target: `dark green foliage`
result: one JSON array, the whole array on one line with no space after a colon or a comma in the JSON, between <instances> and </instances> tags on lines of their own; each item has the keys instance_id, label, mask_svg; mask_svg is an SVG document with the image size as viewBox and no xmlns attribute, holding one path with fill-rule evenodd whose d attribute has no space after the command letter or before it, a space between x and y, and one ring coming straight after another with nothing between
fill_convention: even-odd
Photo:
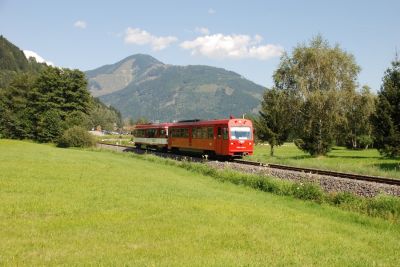
<instances>
[{"instance_id":1,"label":"dark green foliage","mask_svg":"<svg viewBox=\"0 0 400 267\"><path fill-rule=\"evenodd\" d=\"M22 72L27 73L34 75L40 72L44 68L47 66L43 63L37 63L35 59L31 58L27 60L23 52L17 47L2 36L0 36L0 88L6 88L14 79L17 74Z\"/></svg>"},{"instance_id":2,"label":"dark green foliage","mask_svg":"<svg viewBox=\"0 0 400 267\"><path fill-rule=\"evenodd\" d=\"M111 131L115 129L113 128L121 128L122 126L122 122L121 113L117 110L111 106L109 107L102 103L99 99L95 98L94 99L90 113L90 120L91 128L95 128L99 126L103 130L109 130Z\"/></svg>"},{"instance_id":3,"label":"dark green foliage","mask_svg":"<svg viewBox=\"0 0 400 267\"><path fill-rule=\"evenodd\" d=\"M32 120L33 114L32 104L30 100L31 93L31 89L34 83L34 79L31 75L23 73L17 73L8 87L0 90L0 132L5 138L24 139L33 137L34 121Z\"/></svg>"},{"instance_id":4,"label":"dark green foliage","mask_svg":"<svg viewBox=\"0 0 400 267\"><path fill-rule=\"evenodd\" d=\"M0 70L19 71L28 71L29 69L29 64L23 52L17 47L7 40L7 39L2 36L0 36Z\"/></svg>"},{"instance_id":5,"label":"dark green foliage","mask_svg":"<svg viewBox=\"0 0 400 267\"><path fill-rule=\"evenodd\" d=\"M287 92L280 90L274 89L265 91L263 97L262 105L259 118L254 121L257 136L260 140L269 142L271 149L271 156L274 156L274 147L281 145L287 140L292 129L291 125L293 114L290 105L288 105L289 99Z\"/></svg>"},{"instance_id":6,"label":"dark green foliage","mask_svg":"<svg viewBox=\"0 0 400 267\"><path fill-rule=\"evenodd\" d=\"M385 156L392 157L400 156L400 62L397 58L392 64L392 67L386 70L383 80L383 84L380 91L378 93L378 98L376 102L376 111L372 118L374 129L375 147L379 149L380 153Z\"/></svg>"},{"instance_id":7,"label":"dark green foliage","mask_svg":"<svg viewBox=\"0 0 400 267\"><path fill-rule=\"evenodd\" d=\"M95 145L96 141L94 137L85 129L81 127L77 126L73 126L72 128L66 130L58 140L57 142L57 146L66 148L69 147L91 147Z\"/></svg>"},{"instance_id":8,"label":"dark green foliage","mask_svg":"<svg viewBox=\"0 0 400 267\"><path fill-rule=\"evenodd\" d=\"M39 76L35 84L35 92L37 97L36 106L39 112L51 109L58 109L63 120L71 112L79 111L88 114L90 109L90 101L91 99L90 94L87 89L87 83L84 75L80 70L58 69L60 68L47 67Z\"/></svg>"},{"instance_id":9,"label":"dark green foliage","mask_svg":"<svg viewBox=\"0 0 400 267\"><path fill-rule=\"evenodd\" d=\"M336 109L336 104L335 92L331 91L327 92L315 91L310 94L303 104L300 110L301 116L299 116L299 120L302 127L299 128L297 133L300 138L295 141L296 146L300 149L311 154L312 156L324 155L330 151L334 143L335 138L336 116L337 116Z\"/></svg>"},{"instance_id":10,"label":"dark green foliage","mask_svg":"<svg viewBox=\"0 0 400 267\"><path fill-rule=\"evenodd\" d=\"M93 127L91 121L91 119L89 115L81 111L73 111L69 113L68 114L65 119L65 126L66 128L70 128L74 126L81 126L81 127L86 129L90 129Z\"/></svg>"},{"instance_id":11,"label":"dark green foliage","mask_svg":"<svg viewBox=\"0 0 400 267\"><path fill-rule=\"evenodd\" d=\"M59 137L63 131L63 122L61 118L60 112L56 109L50 109L40 114L36 129L36 139L40 142L52 142L59 138Z\"/></svg>"},{"instance_id":12,"label":"dark green foliage","mask_svg":"<svg viewBox=\"0 0 400 267\"><path fill-rule=\"evenodd\" d=\"M26 60L24 53L0 35L0 134L1 138L32 139L42 142L54 142L64 130L73 126L79 126L89 129L99 126L103 128L112 130L116 127L122 127L120 112L112 107L108 107L92 97L87 89L87 83L85 75L80 70L61 69L37 63L33 58Z\"/></svg>"}]
</instances>

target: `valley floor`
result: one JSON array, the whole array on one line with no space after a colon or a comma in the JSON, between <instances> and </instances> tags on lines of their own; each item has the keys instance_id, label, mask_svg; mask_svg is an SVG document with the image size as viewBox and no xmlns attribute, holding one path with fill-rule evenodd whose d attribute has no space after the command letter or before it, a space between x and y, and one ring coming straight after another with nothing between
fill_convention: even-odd
<instances>
[{"instance_id":1,"label":"valley floor","mask_svg":"<svg viewBox=\"0 0 400 267\"><path fill-rule=\"evenodd\" d=\"M163 266L228 266L309 265L364 266L374 265L399 266L400 226L381 219L368 217L326 206L271 194L223 182L179 168L133 158L128 154L120 154L109 152L66 149L20 141L0 140L0 265L106 265Z\"/></svg>"}]
</instances>

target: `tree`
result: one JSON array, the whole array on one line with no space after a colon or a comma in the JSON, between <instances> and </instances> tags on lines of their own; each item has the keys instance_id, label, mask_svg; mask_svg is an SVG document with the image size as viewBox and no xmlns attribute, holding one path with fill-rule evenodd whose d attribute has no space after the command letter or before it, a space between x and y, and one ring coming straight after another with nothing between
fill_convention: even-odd
<instances>
[{"instance_id":1,"label":"tree","mask_svg":"<svg viewBox=\"0 0 400 267\"><path fill-rule=\"evenodd\" d=\"M301 107L300 111L301 115L299 121L302 127L298 129L298 133L301 138L295 140L296 146L309 153L313 156L324 155L329 152L334 143L335 137L335 133L336 121L338 121L338 113L334 111L337 109L336 92L332 91L322 92L324 91L315 91L310 93Z\"/></svg>"},{"instance_id":2,"label":"tree","mask_svg":"<svg viewBox=\"0 0 400 267\"><path fill-rule=\"evenodd\" d=\"M257 135L260 140L269 142L270 148L270 155L274 157L274 147L281 145L287 140L291 129L291 114L289 105L287 105L288 98L287 96L287 92L275 89L265 91L263 97L262 105L259 118L255 120L255 126Z\"/></svg>"},{"instance_id":3,"label":"tree","mask_svg":"<svg viewBox=\"0 0 400 267\"><path fill-rule=\"evenodd\" d=\"M61 119L60 112L56 109L50 109L40 114L39 119L36 130L36 139L40 142L53 142L57 140L61 135L62 134L64 129L62 120Z\"/></svg>"},{"instance_id":4,"label":"tree","mask_svg":"<svg viewBox=\"0 0 400 267\"><path fill-rule=\"evenodd\" d=\"M23 73L18 73L7 87L0 90L0 132L4 137L9 138L19 139L32 138L32 136L34 125L32 119L32 108L30 100L29 102L30 89L33 85L35 79L30 75Z\"/></svg>"},{"instance_id":5,"label":"tree","mask_svg":"<svg viewBox=\"0 0 400 267\"><path fill-rule=\"evenodd\" d=\"M43 71L42 71L35 84L35 91L36 93L35 102L38 112L44 112L54 108L59 110L61 118L64 120L68 115L70 113L78 111L89 114L91 106L91 97L89 92L87 89L87 82L83 73L78 70L62 69L54 67L48 67Z\"/></svg>"},{"instance_id":6,"label":"tree","mask_svg":"<svg viewBox=\"0 0 400 267\"><path fill-rule=\"evenodd\" d=\"M372 117L374 140L375 138L375 146L383 156L393 157L400 156L400 62L397 57L392 63L392 67L387 69L383 78L383 83L381 89L378 93L378 97L376 103L376 111Z\"/></svg>"},{"instance_id":7,"label":"tree","mask_svg":"<svg viewBox=\"0 0 400 267\"><path fill-rule=\"evenodd\" d=\"M347 148L354 149L364 149L373 143L372 136L372 126L370 120L371 116L374 112L375 108L375 96L370 92L370 88L367 86L363 86L360 92L350 95L346 98L348 102L343 105L346 109L346 115L343 121L340 125L340 132L339 136L343 141Z\"/></svg>"},{"instance_id":8,"label":"tree","mask_svg":"<svg viewBox=\"0 0 400 267\"><path fill-rule=\"evenodd\" d=\"M337 127L345 115L345 109L340 105L346 101L346 95L354 94L357 83L356 81L360 68L355 62L354 57L350 54L342 50L338 45L331 47L328 42L320 36L315 36L308 45L303 44L295 47L291 55L285 54L282 56L280 64L274 75L275 88L287 92L291 113L293 117L292 124L294 131L294 135L299 139L296 143L303 150L313 155L325 155L332 147L334 138L337 134Z\"/></svg>"}]
</instances>

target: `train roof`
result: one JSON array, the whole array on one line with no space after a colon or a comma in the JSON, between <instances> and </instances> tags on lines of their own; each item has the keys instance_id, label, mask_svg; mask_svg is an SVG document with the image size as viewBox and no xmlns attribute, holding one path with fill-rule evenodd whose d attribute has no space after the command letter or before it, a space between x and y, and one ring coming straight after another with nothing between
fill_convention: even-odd
<instances>
[{"instance_id":1,"label":"train roof","mask_svg":"<svg viewBox=\"0 0 400 267\"><path fill-rule=\"evenodd\" d=\"M234 118L232 119L226 119L212 120L186 121L174 123L169 127L189 126L203 126L219 124L227 124L232 125L238 124L238 125L242 124L249 125L249 126L253 124L252 123L251 121L247 119Z\"/></svg>"},{"instance_id":2,"label":"train roof","mask_svg":"<svg viewBox=\"0 0 400 267\"><path fill-rule=\"evenodd\" d=\"M134 127L134 129L144 129L165 128L173 127L192 126L203 126L227 124L232 125L247 125L251 126L252 124L251 120L238 118L233 118L231 119L207 120L187 120L171 123L157 123L139 124Z\"/></svg>"},{"instance_id":3,"label":"train roof","mask_svg":"<svg viewBox=\"0 0 400 267\"><path fill-rule=\"evenodd\" d=\"M145 124L138 124L134 126L134 129L145 129L162 128L167 128L172 125L174 124L172 123L149 123Z\"/></svg>"}]
</instances>

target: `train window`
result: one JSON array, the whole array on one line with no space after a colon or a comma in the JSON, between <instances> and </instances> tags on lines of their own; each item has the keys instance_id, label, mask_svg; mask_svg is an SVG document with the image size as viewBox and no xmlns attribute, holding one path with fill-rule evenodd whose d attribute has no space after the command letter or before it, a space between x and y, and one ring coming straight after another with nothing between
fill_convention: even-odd
<instances>
[{"instance_id":1,"label":"train window","mask_svg":"<svg viewBox=\"0 0 400 267\"><path fill-rule=\"evenodd\" d=\"M199 129L199 128L192 128L192 138L196 139L200 138L198 137Z\"/></svg>"},{"instance_id":2,"label":"train window","mask_svg":"<svg viewBox=\"0 0 400 267\"><path fill-rule=\"evenodd\" d=\"M160 132L160 137L165 137L166 135L166 130L165 129L161 129Z\"/></svg>"},{"instance_id":3,"label":"train window","mask_svg":"<svg viewBox=\"0 0 400 267\"><path fill-rule=\"evenodd\" d=\"M213 128L211 127L194 127L196 128L192 128L192 138L197 139L213 139L214 135Z\"/></svg>"},{"instance_id":4,"label":"train window","mask_svg":"<svg viewBox=\"0 0 400 267\"><path fill-rule=\"evenodd\" d=\"M234 140L234 139L247 140L251 139L251 131L250 127L231 127L230 129L231 135L231 139Z\"/></svg>"},{"instance_id":5,"label":"train window","mask_svg":"<svg viewBox=\"0 0 400 267\"><path fill-rule=\"evenodd\" d=\"M141 129L137 129L133 131L133 135L136 137L144 137L144 130Z\"/></svg>"},{"instance_id":6,"label":"train window","mask_svg":"<svg viewBox=\"0 0 400 267\"><path fill-rule=\"evenodd\" d=\"M156 134L156 129L147 129L146 132L146 137L150 138L154 138Z\"/></svg>"},{"instance_id":7,"label":"train window","mask_svg":"<svg viewBox=\"0 0 400 267\"><path fill-rule=\"evenodd\" d=\"M223 130L223 139L226 140L228 139L228 132L227 128L224 127Z\"/></svg>"},{"instance_id":8,"label":"train window","mask_svg":"<svg viewBox=\"0 0 400 267\"><path fill-rule=\"evenodd\" d=\"M187 128L174 128L176 129L172 129L172 137L187 138L189 137L189 129Z\"/></svg>"},{"instance_id":9,"label":"train window","mask_svg":"<svg viewBox=\"0 0 400 267\"><path fill-rule=\"evenodd\" d=\"M222 131L221 127L218 127L217 130L217 134L219 138L222 136Z\"/></svg>"},{"instance_id":10,"label":"train window","mask_svg":"<svg viewBox=\"0 0 400 267\"><path fill-rule=\"evenodd\" d=\"M208 139L213 139L214 136L213 129L212 127L208 127L207 130L207 135Z\"/></svg>"}]
</instances>

